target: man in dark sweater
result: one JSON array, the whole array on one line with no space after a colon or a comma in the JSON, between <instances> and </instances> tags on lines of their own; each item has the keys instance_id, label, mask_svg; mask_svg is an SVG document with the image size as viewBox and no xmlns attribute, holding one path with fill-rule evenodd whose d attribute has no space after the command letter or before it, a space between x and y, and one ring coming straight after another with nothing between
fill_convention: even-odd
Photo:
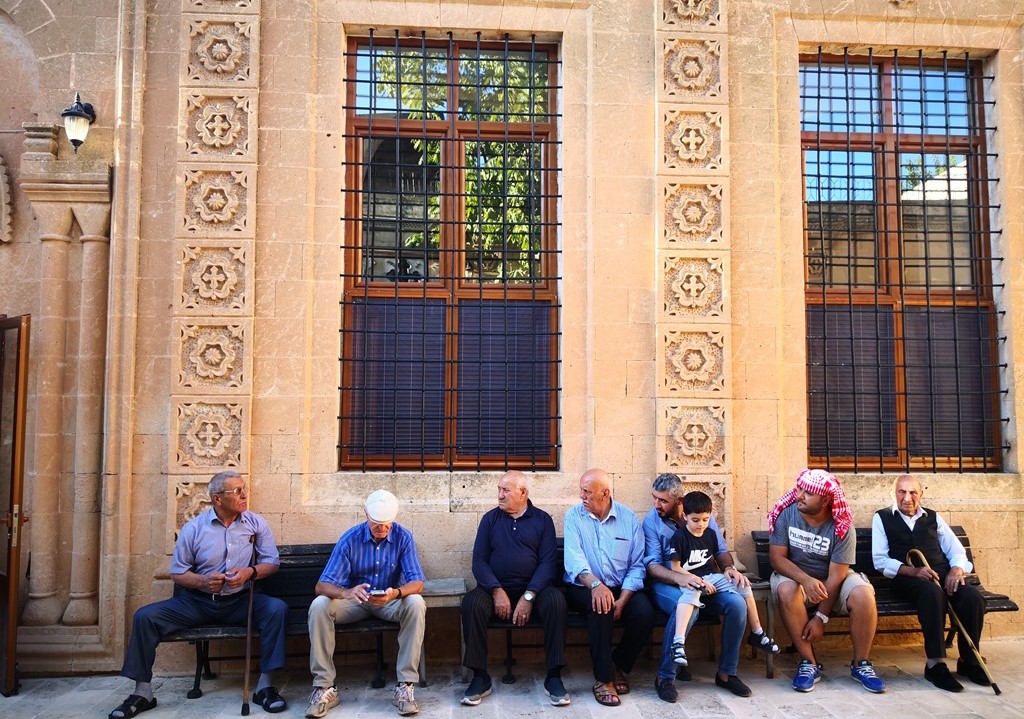
<instances>
[{"instance_id":1,"label":"man in dark sweater","mask_svg":"<svg viewBox=\"0 0 1024 719\"><path fill-rule=\"evenodd\" d=\"M924 637L926 658L925 677L939 688L958 693L964 688L950 673L945 663L946 651L943 639L947 603L952 605L975 645L979 646L984 617L984 601L977 589L965 582L965 574L973 569L964 548L945 521L933 510L921 507L924 491L919 481L910 475L900 475L894 483L892 493L894 504L875 513L872 525L872 551L874 567L892 580L895 593L917 603L918 616ZM959 636L957 673L980 685L989 685L988 680L965 639ZM910 549L920 549L931 568L912 566L905 560Z\"/></svg>"},{"instance_id":2,"label":"man in dark sweater","mask_svg":"<svg viewBox=\"0 0 1024 719\"><path fill-rule=\"evenodd\" d=\"M487 670L487 625L492 616L521 626L528 622L535 607L543 629L547 671L544 688L553 706L566 706L571 701L559 676L565 662L564 652L567 623L567 605L563 594L555 585L561 572L552 517L530 503L527 478L521 471L509 471L498 482L498 506L482 516L474 546L472 565L477 587L465 596L461 609L465 650L464 665L473 671L473 677L461 701L463 705L476 706L492 691L492 682Z\"/></svg>"}]
</instances>

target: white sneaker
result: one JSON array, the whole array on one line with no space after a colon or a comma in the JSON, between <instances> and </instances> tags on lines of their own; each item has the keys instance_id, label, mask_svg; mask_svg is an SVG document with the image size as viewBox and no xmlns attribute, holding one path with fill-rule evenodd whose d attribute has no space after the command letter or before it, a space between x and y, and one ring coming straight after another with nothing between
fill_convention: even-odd
<instances>
[{"instance_id":1,"label":"white sneaker","mask_svg":"<svg viewBox=\"0 0 1024 719\"><path fill-rule=\"evenodd\" d=\"M410 683L400 683L395 686L394 690L393 705L398 708L398 713L403 716L412 715L419 712L419 708L414 697L413 685Z\"/></svg>"},{"instance_id":2,"label":"white sneaker","mask_svg":"<svg viewBox=\"0 0 1024 719\"><path fill-rule=\"evenodd\" d=\"M339 704L340 700L336 689L333 685L329 687L315 687L312 692L309 699L309 705L306 711L305 716L311 719L318 719L325 716L328 711Z\"/></svg>"}]
</instances>

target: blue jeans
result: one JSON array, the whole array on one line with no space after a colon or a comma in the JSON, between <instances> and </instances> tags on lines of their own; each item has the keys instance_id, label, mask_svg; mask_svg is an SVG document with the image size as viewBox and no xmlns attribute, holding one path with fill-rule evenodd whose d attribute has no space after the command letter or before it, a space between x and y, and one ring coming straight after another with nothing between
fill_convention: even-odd
<instances>
[{"instance_id":1,"label":"blue jeans","mask_svg":"<svg viewBox=\"0 0 1024 719\"><path fill-rule=\"evenodd\" d=\"M705 607L702 611L722 616L721 652L718 670L727 675L736 675L740 652L746 627L746 617L747 611L745 599L740 595L732 591L719 591L714 594L701 596ZM661 659L658 670L658 679L674 679L676 671L671 646L674 633L676 605L682 592L681 588L656 581L653 586L652 599L659 609L670 616L664 634ZM694 611L686 630L687 637L699 614Z\"/></svg>"}]
</instances>

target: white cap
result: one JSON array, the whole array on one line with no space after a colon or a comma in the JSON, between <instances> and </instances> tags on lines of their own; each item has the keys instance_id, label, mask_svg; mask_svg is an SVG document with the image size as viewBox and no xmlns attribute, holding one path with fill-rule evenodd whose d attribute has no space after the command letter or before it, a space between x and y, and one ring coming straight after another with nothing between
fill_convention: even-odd
<instances>
[{"instance_id":1,"label":"white cap","mask_svg":"<svg viewBox=\"0 0 1024 719\"><path fill-rule=\"evenodd\" d=\"M368 517L371 521L381 524L387 524L394 521L398 512L398 500L393 494L385 490L381 489L370 494L365 503L365 510Z\"/></svg>"}]
</instances>

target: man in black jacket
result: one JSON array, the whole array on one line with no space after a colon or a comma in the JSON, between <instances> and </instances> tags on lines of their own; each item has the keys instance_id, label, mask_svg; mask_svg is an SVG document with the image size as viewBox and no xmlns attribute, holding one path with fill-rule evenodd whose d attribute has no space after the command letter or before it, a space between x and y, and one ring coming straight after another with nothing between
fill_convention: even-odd
<instances>
[{"instance_id":1,"label":"man in black jacket","mask_svg":"<svg viewBox=\"0 0 1024 719\"><path fill-rule=\"evenodd\" d=\"M872 554L875 568L893 580L893 590L897 595L916 602L925 643L926 662L925 677L939 688L953 692L963 691L963 687L950 673L945 663L946 651L943 639L947 606L951 604L975 645L979 646L984 617L984 600L976 588L965 582L965 575L973 568L961 543L944 520L933 510L921 507L924 491L919 481L911 475L900 475L894 483L892 493L894 504L875 513L872 525ZM960 636L957 674L983 686L990 684L966 640ZM915 567L905 561L911 548L923 553L931 567Z\"/></svg>"},{"instance_id":2,"label":"man in black jacket","mask_svg":"<svg viewBox=\"0 0 1024 719\"><path fill-rule=\"evenodd\" d=\"M549 514L535 507L530 500L527 478L521 471L509 471L498 482L498 506L482 516L473 550L472 568L478 586L463 599L461 613L466 647L463 665L473 671L473 677L461 701L463 705L476 706L492 691L492 683L487 671L487 625L492 615L521 627L529 620L535 607L543 629L547 670L544 688L553 706L566 706L571 701L559 676L565 662L564 649L567 624L567 607L565 597L555 585L561 572L553 521Z\"/></svg>"}]
</instances>

